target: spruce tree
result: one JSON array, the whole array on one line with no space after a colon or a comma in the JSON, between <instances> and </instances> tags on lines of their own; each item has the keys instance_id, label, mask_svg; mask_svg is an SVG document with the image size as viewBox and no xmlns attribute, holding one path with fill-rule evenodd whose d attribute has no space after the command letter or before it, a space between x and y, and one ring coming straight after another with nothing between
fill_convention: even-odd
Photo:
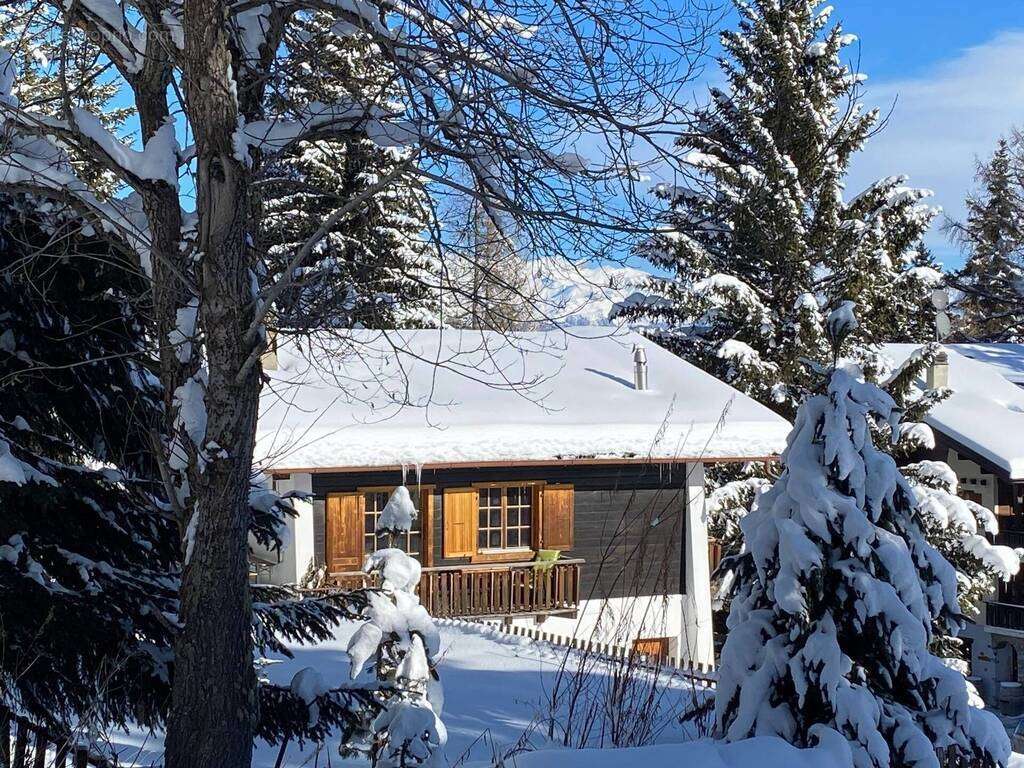
<instances>
[{"instance_id":1,"label":"spruce tree","mask_svg":"<svg viewBox=\"0 0 1024 768\"><path fill-rule=\"evenodd\" d=\"M27 196L0 195L0 516L0 703L66 737L84 729L104 733L108 727L131 723L158 728L165 720L174 670L172 649L178 626L180 575L188 551L165 495L152 437L162 418L162 388L148 369L146 283L129 258L89 231L79 219ZM338 621L362 618L370 599L363 593L320 599L304 599L288 587L254 586L253 637L259 654L289 654L283 641L310 643L330 638ZM351 730L380 710L382 699L371 689L351 691L339 685L323 692L317 719L310 720L304 701L287 688L265 682L259 688L261 715L258 734L271 742L322 738L331 728ZM250 493L250 537L269 549L281 546L280 529L285 515L293 513L289 500L255 483Z\"/></svg>"},{"instance_id":2,"label":"spruce tree","mask_svg":"<svg viewBox=\"0 0 1024 768\"><path fill-rule=\"evenodd\" d=\"M967 258L965 267L956 274L955 287L963 293L957 305L959 317L957 335L966 341L1001 342L1019 342L1024 340L1024 293L1021 288L1024 277L1024 172L1018 154L1021 140L1018 135L1012 140L1000 139L992 158L977 168L976 181L980 189L966 198L967 217L963 223L947 222L947 229L963 248Z\"/></svg>"},{"instance_id":3,"label":"spruce tree","mask_svg":"<svg viewBox=\"0 0 1024 768\"><path fill-rule=\"evenodd\" d=\"M408 150L382 146L357 130L350 139L313 139L297 142L267 166L261 186L263 213L260 236L272 272L282 271L329 215L347 204L353 207L335 222L327 236L318 243L315 259L304 267L302 275L277 303L276 321L281 331L328 327L430 327L439 324L439 267L430 242L431 205ZM315 67L302 68L288 81L288 103L280 105L282 113L303 112L312 103L337 103L353 97L366 110L393 105L398 97L377 46L361 35L337 36L331 14L315 13L294 32L307 38L305 45L322 57ZM386 181L381 191L372 187Z\"/></svg>"},{"instance_id":4,"label":"spruce tree","mask_svg":"<svg viewBox=\"0 0 1024 768\"><path fill-rule=\"evenodd\" d=\"M0 702L57 728L89 713L95 724L159 721L161 696L167 696L176 598L175 562L179 561L177 527L158 499L148 433L160 411L161 389L142 365L142 314L134 298L143 294L141 276L104 241L80 234L77 222L37 213L32 198L0 197L0 463Z\"/></svg>"},{"instance_id":5,"label":"spruce tree","mask_svg":"<svg viewBox=\"0 0 1024 768\"><path fill-rule=\"evenodd\" d=\"M842 344L856 333L851 304L845 304L829 315L825 325L833 363L813 369L819 387L800 407L782 459L783 473L741 524L747 548L736 566L736 588L728 621L730 632L722 653L716 704L717 727L724 739L737 740L756 735L777 735L800 747L814 742L823 727L834 729L850 741L857 767L938 766L937 747L987 766L1005 765L1010 749L1005 731L995 716L970 706L966 680L928 650L936 621L952 628L961 623L955 569L927 540L914 492L889 455L874 445L873 422L895 424L899 415L894 400L850 363L837 364Z\"/></svg>"},{"instance_id":6,"label":"spruce tree","mask_svg":"<svg viewBox=\"0 0 1024 768\"><path fill-rule=\"evenodd\" d=\"M842 51L856 39L829 21L831 11L818 0L736 0L740 28L721 35L726 55L719 61L729 89L711 88L709 105L700 112L692 130L678 139L676 148L697 177L683 186L660 185L655 191L668 203L664 232L643 244L639 252L672 277L653 280L646 295L632 296L620 310L626 317L654 321L657 341L790 418L808 381L799 360L820 358L828 350L821 318L845 299L855 300L865 316L855 340L867 344L909 336L926 293L907 269L907 257L934 215L921 201L928 193L906 187L902 176L884 178L849 200L843 194L849 164L877 126L879 114L860 105L861 77L841 61Z\"/></svg>"}]
</instances>

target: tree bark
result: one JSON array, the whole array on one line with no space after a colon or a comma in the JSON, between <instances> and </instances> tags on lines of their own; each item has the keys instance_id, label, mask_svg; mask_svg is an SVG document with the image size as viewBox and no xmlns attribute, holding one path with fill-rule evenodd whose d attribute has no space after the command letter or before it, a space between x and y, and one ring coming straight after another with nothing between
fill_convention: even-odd
<instances>
[{"instance_id":1,"label":"tree bark","mask_svg":"<svg viewBox=\"0 0 1024 768\"><path fill-rule=\"evenodd\" d=\"M224 459L211 452L202 472L191 472L191 513L196 516L191 558L185 567L181 589L181 620L184 626L175 649L175 666L165 759L168 768L248 768L259 709L254 668L247 556L248 496L260 381L260 366L251 366L244 378L237 377L250 350L243 340L254 316L255 306L250 280L252 263L249 213L249 169L234 157L232 135L239 123L224 3L211 0L186 0L184 7L185 39L184 82L196 147L197 167L196 181L201 314L209 379L206 393L207 427L205 443L212 441L228 453ZM205 446L192 446L201 453Z\"/></svg>"}]
</instances>

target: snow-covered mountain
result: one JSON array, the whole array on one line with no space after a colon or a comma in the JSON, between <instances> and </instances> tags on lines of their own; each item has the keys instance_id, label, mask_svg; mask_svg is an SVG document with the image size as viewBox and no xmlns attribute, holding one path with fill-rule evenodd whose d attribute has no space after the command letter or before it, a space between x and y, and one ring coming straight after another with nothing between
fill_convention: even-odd
<instances>
[{"instance_id":1,"label":"snow-covered mountain","mask_svg":"<svg viewBox=\"0 0 1024 768\"><path fill-rule=\"evenodd\" d=\"M616 265L575 265L563 260L544 259L530 264L535 291L543 306L545 315L560 326L610 325L609 315L614 305L641 288L651 275L640 269Z\"/></svg>"}]
</instances>

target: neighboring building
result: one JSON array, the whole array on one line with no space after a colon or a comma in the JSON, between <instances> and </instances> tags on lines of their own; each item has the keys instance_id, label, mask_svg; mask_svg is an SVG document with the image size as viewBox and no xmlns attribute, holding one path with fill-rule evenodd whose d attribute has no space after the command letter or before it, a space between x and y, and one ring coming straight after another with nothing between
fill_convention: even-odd
<instances>
[{"instance_id":1,"label":"neighboring building","mask_svg":"<svg viewBox=\"0 0 1024 768\"><path fill-rule=\"evenodd\" d=\"M713 660L707 535L704 516L704 468L707 463L746 461L773 456L783 448L790 425L766 408L640 336L604 328L580 328L571 333L524 333L509 339L490 332L441 330L358 332L314 348L315 367L288 348L279 349L261 407L256 454L280 488L310 491L313 498L293 523L294 542L279 563L262 567L261 578L280 583L299 581L311 562L324 565L336 585L355 581L365 555L382 544L374 534L376 518L394 487L405 482L419 506L419 526L399 543L423 564L420 598L434 615L544 622L544 631L636 646L708 663ZM554 564L539 559L560 552Z\"/></svg>"},{"instance_id":2,"label":"neighboring building","mask_svg":"<svg viewBox=\"0 0 1024 768\"><path fill-rule=\"evenodd\" d=\"M1024 547L1024 390L1007 377L1024 370L1024 355L1015 362L1007 349L1019 345L946 345L946 363L932 368L927 375L939 386L947 386L953 393L932 409L925 419L935 435L935 446L922 457L946 462L959 476L959 496L980 503L997 514L1000 530L996 542L1015 548ZM1024 573L1009 582L999 583L976 626L971 629L973 674L985 680L987 696L994 698L998 681L1024 681ZM887 344L884 351L900 366L919 346L910 344Z\"/></svg>"},{"instance_id":3,"label":"neighboring building","mask_svg":"<svg viewBox=\"0 0 1024 768\"><path fill-rule=\"evenodd\" d=\"M1002 343L976 343L972 344L952 344L948 347L967 357L986 363L996 368L1001 375L1009 381L1019 387L1024 387L1024 344Z\"/></svg>"}]
</instances>

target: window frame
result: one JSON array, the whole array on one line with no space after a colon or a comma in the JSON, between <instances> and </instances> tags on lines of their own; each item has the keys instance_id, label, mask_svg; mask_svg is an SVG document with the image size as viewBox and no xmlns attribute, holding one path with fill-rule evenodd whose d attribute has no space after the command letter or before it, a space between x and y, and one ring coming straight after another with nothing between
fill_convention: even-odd
<instances>
[{"instance_id":1,"label":"window frame","mask_svg":"<svg viewBox=\"0 0 1024 768\"><path fill-rule=\"evenodd\" d=\"M473 483L472 487L477 491L477 511L476 554L472 557L472 561L517 560L535 553L540 520L541 491L545 481L530 480ZM480 492L493 489L500 489L501 508L501 547L481 547L480 530L494 531L494 527L489 525L483 527L479 526L480 504ZM530 502L530 526L522 526L520 517L518 525L512 527L520 532L520 545L512 547L507 546L508 529L508 491L512 488L523 488L528 490ZM487 509L495 509L489 505ZM522 508L521 504L516 506Z\"/></svg>"}]
</instances>

